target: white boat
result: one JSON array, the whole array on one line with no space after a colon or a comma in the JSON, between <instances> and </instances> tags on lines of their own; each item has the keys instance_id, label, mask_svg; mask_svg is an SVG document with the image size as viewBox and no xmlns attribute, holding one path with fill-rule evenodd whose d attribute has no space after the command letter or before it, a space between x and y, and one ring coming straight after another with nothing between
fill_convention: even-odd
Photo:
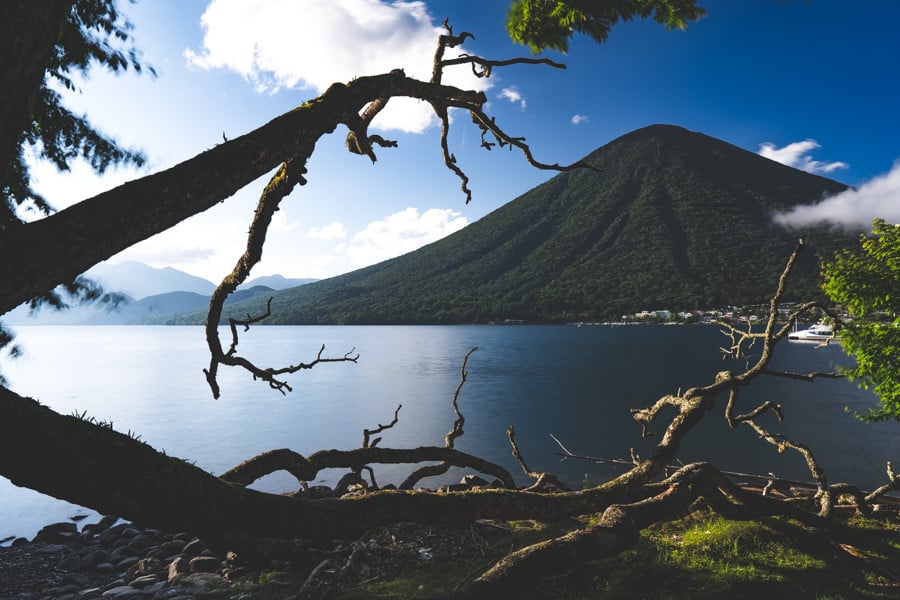
<instances>
[{"instance_id":1,"label":"white boat","mask_svg":"<svg viewBox=\"0 0 900 600\"><path fill-rule=\"evenodd\" d=\"M832 325L819 323L805 330L797 330L793 331L788 334L788 339L796 341L822 341L836 339Z\"/></svg>"}]
</instances>

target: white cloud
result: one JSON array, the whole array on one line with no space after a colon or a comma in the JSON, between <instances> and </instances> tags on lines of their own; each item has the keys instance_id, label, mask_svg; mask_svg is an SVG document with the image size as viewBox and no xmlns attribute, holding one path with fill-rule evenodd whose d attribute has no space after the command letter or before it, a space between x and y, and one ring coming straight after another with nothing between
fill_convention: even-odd
<instances>
[{"instance_id":1,"label":"white cloud","mask_svg":"<svg viewBox=\"0 0 900 600\"><path fill-rule=\"evenodd\" d=\"M589 119L586 115L576 114L571 119L571 123L574 125L578 125L584 123L588 123Z\"/></svg>"},{"instance_id":2,"label":"white cloud","mask_svg":"<svg viewBox=\"0 0 900 600\"><path fill-rule=\"evenodd\" d=\"M826 222L852 229L870 229L873 218L878 217L894 223L900 223L900 166L899 160L888 173L874 178L855 189L851 189L823 200L817 204L797 207L787 213L775 215L776 222L799 227Z\"/></svg>"},{"instance_id":3,"label":"white cloud","mask_svg":"<svg viewBox=\"0 0 900 600\"><path fill-rule=\"evenodd\" d=\"M506 99L515 104L519 104L522 110L526 110L526 101L516 87L512 86L513 87L504 88L499 92L498 97L504 99Z\"/></svg>"},{"instance_id":4,"label":"white cloud","mask_svg":"<svg viewBox=\"0 0 900 600\"><path fill-rule=\"evenodd\" d=\"M274 214L268 229L269 231L282 232L289 232L294 230L299 227L299 223L295 221L288 221L287 215L284 208L280 208Z\"/></svg>"},{"instance_id":5,"label":"white cloud","mask_svg":"<svg viewBox=\"0 0 900 600\"><path fill-rule=\"evenodd\" d=\"M789 144L781 148L777 148L772 142L765 142L760 145L758 154L764 157L810 173L830 173L836 170L847 168L847 163L841 162L824 162L812 159L809 153L821 146L814 140L809 139Z\"/></svg>"},{"instance_id":6,"label":"white cloud","mask_svg":"<svg viewBox=\"0 0 900 600\"><path fill-rule=\"evenodd\" d=\"M202 49L186 49L184 55L190 64L203 69L227 69L240 74L260 91L273 93L282 87L312 90L320 94L336 81L345 82L355 77L383 73L400 67L410 76L425 79L430 78L434 53L441 28L434 22L423 1L334 0L212 0L201 19L205 32ZM376 119L372 127L420 133L436 121L429 104L406 98L395 98ZM481 90L491 87L488 81L474 77L470 68L464 66L447 70L443 80L446 84ZM449 58L463 52L460 47L445 53Z\"/></svg>"},{"instance_id":7,"label":"white cloud","mask_svg":"<svg viewBox=\"0 0 900 600\"><path fill-rule=\"evenodd\" d=\"M127 260L136 260L158 268L169 266L217 282L225 275L231 272L246 246L247 223L244 219L223 218L214 214L202 213L167 230L144 240L130 247L111 258L112 263Z\"/></svg>"},{"instance_id":8,"label":"white cloud","mask_svg":"<svg viewBox=\"0 0 900 600\"><path fill-rule=\"evenodd\" d=\"M306 236L314 239L327 240L342 239L347 236L347 231L342 223L337 221L321 227L313 227L307 230Z\"/></svg>"},{"instance_id":9,"label":"white cloud","mask_svg":"<svg viewBox=\"0 0 900 600\"><path fill-rule=\"evenodd\" d=\"M353 237L348 244L343 245L339 250L349 256L354 268L360 268L410 252L444 237L465 227L468 223L467 219L459 213L451 209L429 209L420 214L417 208L411 207L371 223Z\"/></svg>"}]
</instances>

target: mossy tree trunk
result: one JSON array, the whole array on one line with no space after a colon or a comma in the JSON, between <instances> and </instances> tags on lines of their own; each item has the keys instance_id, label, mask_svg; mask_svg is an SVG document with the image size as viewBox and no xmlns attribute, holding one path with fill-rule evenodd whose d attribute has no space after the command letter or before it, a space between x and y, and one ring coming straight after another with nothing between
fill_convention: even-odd
<instances>
[{"instance_id":1,"label":"mossy tree trunk","mask_svg":"<svg viewBox=\"0 0 900 600\"><path fill-rule=\"evenodd\" d=\"M252 132L220 144L174 167L125 184L86 200L46 218L12 229L0 237L0 255L5 258L0 264L0 315L60 284L70 281L97 263L225 200L246 185L275 168L342 123L352 122L367 104L381 97L406 96L463 106L479 107L487 100L482 93L414 80L396 71L388 74L359 78L348 84L335 84L320 97L280 116Z\"/></svg>"},{"instance_id":2,"label":"mossy tree trunk","mask_svg":"<svg viewBox=\"0 0 900 600\"><path fill-rule=\"evenodd\" d=\"M624 482L578 492L547 494L508 489L498 489L446 494L405 491L384 491L346 499L311 499L262 493L242 487L248 481L232 482L237 476L216 477L183 460L157 452L147 444L109 428L72 416L62 416L32 400L0 387L0 472L15 484L97 510L161 528L190 531L211 539L224 539L231 535L270 538L332 539L357 536L374 527L399 522L458 524L481 518L520 519L554 519L600 511L611 504L643 499L648 492ZM447 448L422 448L400 451L375 447L346 452L326 451L321 466L349 466L379 461L394 462L389 455L399 453L397 462L414 463L437 460L453 460L463 454Z\"/></svg>"}]
</instances>

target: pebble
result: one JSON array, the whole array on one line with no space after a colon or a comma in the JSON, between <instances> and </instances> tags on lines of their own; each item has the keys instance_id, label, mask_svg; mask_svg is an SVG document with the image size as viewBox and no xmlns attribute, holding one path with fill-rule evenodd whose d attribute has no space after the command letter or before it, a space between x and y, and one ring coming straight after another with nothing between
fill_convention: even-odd
<instances>
[{"instance_id":1,"label":"pebble","mask_svg":"<svg viewBox=\"0 0 900 600\"><path fill-rule=\"evenodd\" d=\"M42 528L32 541L16 537L9 547L0 547L0 599L27 600L192 600L230 597L227 591L232 582L247 574L247 568L240 565L237 556L230 552L224 557L216 556L203 541L185 532L167 533L123 521L115 516L103 516L98 522L84 524L80 531L74 522L53 523ZM447 486L447 490L500 486L497 480L488 484L482 478L464 477L460 484ZM253 579L241 579L240 597L253 598L252 588ZM314 486L305 493L311 496L326 495L327 487L319 490ZM423 548L418 558L429 560L434 555L429 548ZM363 488L357 494L368 493Z\"/></svg>"},{"instance_id":2,"label":"pebble","mask_svg":"<svg viewBox=\"0 0 900 600\"><path fill-rule=\"evenodd\" d=\"M164 600L191 599L216 596L238 572L233 553L229 553L227 561L211 552L204 542L185 533L167 534L154 529L144 529L109 515L94 523L84 524L80 532L75 522L53 523L42 528L32 541L16 538L10 546L0 550L0 597L18 600Z\"/></svg>"},{"instance_id":3,"label":"pebble","mask_svg":"<svg viewBox=\"0 0 900 600\"><path fill-rule=\"evenodd\" d=\"M192 558L189 562L189 568L192 573L211 573L216 571L221 565L221 562L217 557L201 556Z\"/></svg>"}]
</instances>

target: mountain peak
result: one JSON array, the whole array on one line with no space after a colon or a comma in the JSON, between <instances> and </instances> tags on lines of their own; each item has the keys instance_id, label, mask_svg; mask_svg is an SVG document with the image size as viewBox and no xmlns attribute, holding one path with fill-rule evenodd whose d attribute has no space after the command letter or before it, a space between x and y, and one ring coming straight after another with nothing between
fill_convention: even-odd
<instances>
[{"instance_id":1,"label":"mountain peak","mask_svg":"<svg viewBox=\"0 0 900 600\"><path fill-rule=\"evenodd\" d=\"M156 268L138 261L129 260L112 264L106 262L98 264L87 272L86 276L99 282L110 292L122 292L138 300L150 296L176 291L186 291L209 296L216 286L207 280L170 267Z\"/></svg>"},{"instance_id":2,"label":"mountain peak","mask_svg":"<svg viewBox=\"0 0 900 600\"><path fill-rule=\"evenodd\" d=\"M559 174L460 231L410 254L335 278L275 294L272 321L287 323L350 322L354 323L479 322L521 319L532 322L598 320L644 309L665 308L677 310L763 303L775 289L779 274L800 235L811 249L799 261L789 292L796 300L819 295L817 254L826 256L855 242L855 237L824 227L792 231L772 222L771 214L847 189L843 184L782 165L712 137L672 125L656 124L631 132L597 149L585 158L593 167Z\"/></svg>"}]
</instances>

